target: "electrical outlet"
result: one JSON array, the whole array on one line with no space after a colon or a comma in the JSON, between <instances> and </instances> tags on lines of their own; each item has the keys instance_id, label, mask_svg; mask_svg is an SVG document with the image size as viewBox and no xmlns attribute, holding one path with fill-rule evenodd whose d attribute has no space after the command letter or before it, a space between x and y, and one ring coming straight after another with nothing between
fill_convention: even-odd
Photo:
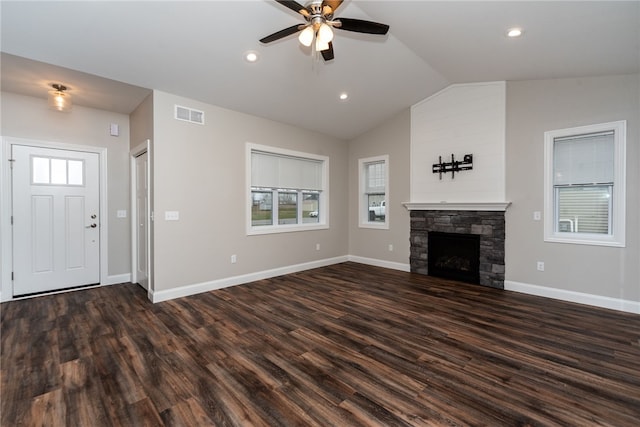
<instances>
[{"instance_id":1,"label":"electrical outlet","mask_svg":"<svg viewBox=\"0 0 640 427\"><path fill-rule=\"evenodd\" d=\"M316 251L319 251L320 249L320 244L318 243L316 243Z\"/></svg>"},{"instance_id":2,"label":"electrical outlet","mask_svg":"<svg viewBox=\"0 0 640 427\"><path fill-rule=\"evenodd\" d=\"M389 244L388 247L388 251L393 251L393 244Z\"/></svg>"},{"instance_id":3,"label":"electrical outlet","mask_svg":"<svg viewBox=\"0 0 640 427\"><path fill-rule=\"evenodd\" d=\"M533 214L533 220L538 221L542 220L541 219L541 212L539 211L534 211Z\"/></svg>"},{"instance_id":4,"label":"electrical outlet","mask_svg":"<svg viewBox=\"0 0 640 427\"><path fill-rule=\"evenodd\" d=\"M237 262L237 256L238 255L234 254L232 255L231 256L231 263L234 264Z\"/></svg>"},{"instance_id":5,"label":"electrical outlet","mask_svg":"<svg viewBox=\"0 0 640 427\"><path fill-rule=\"evenodd\" d=\"M539 271L543 271L545 270L545 266L543 261L538 261L537 264L537 270Z\"/></svg>"}]
</instances>

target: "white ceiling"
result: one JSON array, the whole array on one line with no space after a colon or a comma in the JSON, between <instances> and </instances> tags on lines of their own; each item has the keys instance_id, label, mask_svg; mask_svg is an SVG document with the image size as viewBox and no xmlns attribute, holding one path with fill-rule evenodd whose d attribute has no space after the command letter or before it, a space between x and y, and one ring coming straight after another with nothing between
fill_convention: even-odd
<instances>
[{"instance_id":1,"label":"white ceiling","mask_svg":"<svg viewBox=\"0 0 640 427\"><path fill-rule=\"evenodd\" d=\"M640 1L497 1L345 1L335 16L366 19L391 25L387 36L367 35L335 30L335 61L315 61L293 36L262 46L258 39L302 21L298 14L270 0L203 1L103 1L1 1L2 90L44 97L48 83L59 82L69 85L76 104L128 113L149 93L147 89L155 89L346 139L354 138L389 117L452 83L505 80L542 79L640 72ZM505 37L507 27L521 26L525 33L519 40ZM250 49L259 52L260 60L254 64L246 63L242 54ZM338 100L338 95L345 90L351 95L347 102Z\"/></svg>"}]
</instances>

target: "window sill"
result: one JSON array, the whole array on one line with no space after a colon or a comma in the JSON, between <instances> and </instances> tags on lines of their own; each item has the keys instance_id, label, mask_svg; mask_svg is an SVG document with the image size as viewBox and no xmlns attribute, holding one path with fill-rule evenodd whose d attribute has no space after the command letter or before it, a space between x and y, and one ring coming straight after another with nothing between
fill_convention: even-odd
<instances>
[{"instance_id":1,"label":"window sill","mask_svg":"<svg viewBox=\"0 0 640 427\"><path fill-rule=\"evenodd\" d=\"M615 247L626 247L625 242L611 236L607 238L603 238L597 235L587 234L581 234L574 236L566 236L559 234L555 234L551 236L545 236L544 242L584 245ZM575 233L566 233L570 235Z\"/></svg>"},{"instance_id":2,"label":"window sill","mask_svg":"<svg viewBox=\"0 0 640 427\"><path fill-rule=\"evenodd\" d=\"M359 228L378 229L389 229L389 225L388 222L384 222L386 223L379 223L381 224L373 223L361 223L359 224Z\"/></svg>"},{"instance_id":3,"label":"window sill","mask_svg":"<svg viewBox=\"0 0 640 427\"><path fill-rule=\"evenodd\" d=\"M324 223L320 224L305 224L301 225L299 224L291 225L269 226L251 227L247 232L247 236L254 235L260 235L293 232L309 231L318 230L329 229L329 225Z\"/></svg>"}]
</instances>

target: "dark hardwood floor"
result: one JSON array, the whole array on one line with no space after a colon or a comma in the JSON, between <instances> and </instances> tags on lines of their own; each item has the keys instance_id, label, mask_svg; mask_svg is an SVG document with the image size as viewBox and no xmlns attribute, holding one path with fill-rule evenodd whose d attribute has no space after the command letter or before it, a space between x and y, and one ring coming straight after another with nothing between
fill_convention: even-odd
<instances>
[{"instance_id":1,"label":"dark hardwood floor","mask_svg":"<svg viewBox=\"0 0 640 427\"><path fill-rule=\"evenodd\" d=\"M640 316L351 263L345 263L151 305L142 289L130 283L1 304L1 426L376 426L482 426L638 426L640 422Z\"/></svg>"}]
</instances>

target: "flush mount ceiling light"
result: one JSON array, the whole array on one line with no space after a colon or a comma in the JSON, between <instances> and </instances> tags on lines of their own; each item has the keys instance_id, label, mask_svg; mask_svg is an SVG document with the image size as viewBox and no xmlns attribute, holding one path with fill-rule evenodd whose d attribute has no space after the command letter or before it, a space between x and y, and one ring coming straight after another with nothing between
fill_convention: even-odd
<instances>
[{"instance_id":1,"label":"flush mount ceiling light","mask_svg":"<svg viewBox=\"0 0 640 427\"><path fill-rule=\"evenodd\" d=\"M342 101L346 101L347 100L349 96L348 93L344 92L339 95L339 99Z\"/></svg>"},{"instance_id":2,"label":"flush mount ceiling light","mask_svg":"<svg viewBox=\"0 0 640 427\"><path fill-rule=\"evenodd\" d=\"M53 90L48 92L48 103L49 107L57 111L62 112L70 112L72 108L71 95L65 92L68 88L61 84L55 83L50 85Z\"/></svg>"},{"instance_id":3,"label":"flush mount ceiling light","mask_svg":"<svg viewBox=\"0 0 640 427\"><path fill-rule=\"evenodd\" d=\"M513 28L508 29L506 35L511 38L516 38L522 36L523 32L523 31L521 28L515 27Z\"/></svg>"}]
</instances>

